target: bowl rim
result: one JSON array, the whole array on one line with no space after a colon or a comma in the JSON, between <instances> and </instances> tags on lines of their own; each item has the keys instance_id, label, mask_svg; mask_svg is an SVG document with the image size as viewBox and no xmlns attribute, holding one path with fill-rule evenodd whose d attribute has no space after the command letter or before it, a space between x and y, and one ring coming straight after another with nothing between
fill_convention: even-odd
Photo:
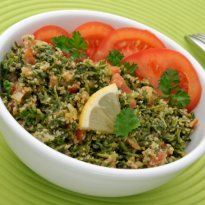
<instances>
[{"instance_id":1,"label":"bowl rim","mask_svg":"<svg viewBox=\"0 0 205 205\"><path fill-rule=\"evenodd\" d=\"M0 117L13 131L18 133L17 135L40 152L64 164L69 166L73 166L87 172L92 173L114 177L131 178L135 176L142 176L150 177L164 175L183 169L190 165L200 157L205 151L205 135L203 136L201 141L192 151L182 158L178 160L168 164L150 168L138 169L128 169L110 168L88 163L68 156L57 151L53 149L41 142L33 136L20 125L14 118L7 109L0 96ZM30 16L14 24L8 28L1 34L0 39L4 42L4 39L9 39L9 37L13 35L11 31L19 29L17 27L28 24L31 21L35 21L41 18L56 15L78 15L76 14L85 15L92 15L94 16L99 15L104 17L109 18L120 20L124 22L137 25L152 32L159 37L162 41L171 45L184 55L189 59L191 63L195 65L194 67L198 74L202 75L201 77L205 82L205 73L202 67L191 54L180 45L165 35L149 26L143 24L134 20L128 19L128 18L104 12L99 11L87 10L72 9L68 10L59 10L46 12ZM4 43L1 43L0 48L1 48Z\"/></svg>"}]
</instances>

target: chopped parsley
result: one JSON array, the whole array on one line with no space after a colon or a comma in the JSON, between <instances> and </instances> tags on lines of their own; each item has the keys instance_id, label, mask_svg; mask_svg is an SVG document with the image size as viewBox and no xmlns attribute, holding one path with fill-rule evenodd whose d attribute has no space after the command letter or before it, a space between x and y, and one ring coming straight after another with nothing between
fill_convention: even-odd
<instances>
[{"instance_id":1,"label":"chopped parsley","mask_svg":"<svg viewBox=\"0 0 205 205\"><path fill-rule=\"evenodd\" d=\"M36 110L28 109L27 110L23 110L20 114L19 117L24 120L26 125L29 126L30 126L35 123L35 122L37 118L38 114Z\"/></svg>"},{"instance_id":2,"label":"chopped parsley","mask_svg":"<svg viewBox=\"0 0 205 205\"><path fill-rule=\"evenodd\" d=\"M3 87L6 92L8 96L10 95L12 83L8 80L4 80L3 83Z\"/></svg>"}]
</instances>

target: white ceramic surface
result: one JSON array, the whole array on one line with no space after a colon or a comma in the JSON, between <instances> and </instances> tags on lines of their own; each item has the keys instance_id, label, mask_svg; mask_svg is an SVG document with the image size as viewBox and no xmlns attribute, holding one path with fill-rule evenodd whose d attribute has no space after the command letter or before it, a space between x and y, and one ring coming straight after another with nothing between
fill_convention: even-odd
<instances>
[{"instance_id":1,"label":"white ceramic surface","mask_svg":"<svg viewBox=\"0 0 205 205\"><path fill-rule=\"evenodd\" d=\"M183 158L170 164L154 168L141 169L137 170L127 170L101 167L83 162L64 155L50 148L39 141L32 136L22 127L18 123L10 114L0 99L0 129L3 133L6 140L10 147L25 164L41 176L53 183L60 186L73 191L85 194L99 196L126 196L147 191L159 186L174 177L200 157L205 151L205 131L203 123L205 120L205 72L199 64L189 53L176 43L164 35L149 27L129 19L105 13L92 11L72 10L50 12L33 16L15 24L6 30L1 36L0 53L0 62L4 55L11 47L15 40L19 42L23 34L31 33L41 26L48 24L56 24L65 28L71 31L77 26L84 22L91 21L101 21L111 24L114 28L129 26L149 30L156 34L165 44L168 47L183 53L191 62L195 68L200 78L203 88L202 97L197 107L194 111L199 120L199 124L194 132L192 136L192 141L187 149L187 155Z\"/></svg>"}]
</instances>

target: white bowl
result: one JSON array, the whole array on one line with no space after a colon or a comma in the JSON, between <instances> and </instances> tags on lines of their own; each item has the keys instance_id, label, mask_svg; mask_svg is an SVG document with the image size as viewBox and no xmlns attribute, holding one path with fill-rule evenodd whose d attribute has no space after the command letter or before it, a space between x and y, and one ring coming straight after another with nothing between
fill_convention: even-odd
<instances>
[{"instance_id":1,"label":"white bowl","mask_svg":"<svg viewBox=\"0 0 205 205\"><path fill-rule=\"evenodd\" d=\"M71 158L52 149L39 141L26 131L11 115L0 98L0 129L3 133L6 140L10 147L23 162L34 171L44 178L57 185L73 191L85 194L99 196L126 196L148 191L163 184L174 177L187 167L197 160L205 151L205 131L203 122L205 122L205 72L197 61L184 49L172 40L164 35L149 27L142 24L126 18L101 12L76 10L66 10L50 12L33 16L19 22L7 29L1 36L0 53L0 62L5 54L11 47L15 41L19 41L24 34L32 33L41 26L48 24L56 24L65 28L71 31L78 25L84 22L91 21L101 21L111 24L114 28L129 26L149 30L154 33L164 42L167 47L178 51L185 55L192 63L198 74L203 88L201 100L194 111L199 120L199 124L192 135L192 140L187 149L187 155L181 159L169 164L154 168L141 169L137 170L128 170L102 167L90 164Z\"/></svg>"}]
</instances>

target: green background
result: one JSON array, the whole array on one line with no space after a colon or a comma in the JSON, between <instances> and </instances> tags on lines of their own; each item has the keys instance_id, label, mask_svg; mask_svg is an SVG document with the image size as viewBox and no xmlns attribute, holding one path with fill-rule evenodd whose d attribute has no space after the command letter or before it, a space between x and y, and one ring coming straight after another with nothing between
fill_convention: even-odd
<instances>
[{"instance_id":1,"label":"green background","mask_svg":"<svg viewBox=\"0 0 205 205\"><path fill-rule=\"evenodd\" d=\"M0 134L0 204L3 205L55 205L73 204L84 205L103 205L107 204L120 205L135 205L133 204L145 205L149 204L154 205L205 205L205 156L203 157L176 178L168 183L152 191L135 196L119 198L103 198L87 196L71 192L58 187L46 181L37 175L23 164L13 153L7 145ZM145 24L154 28L170 37L181 45L186 49L205 67L205 55L201 53L196 49L189 45L184 39L184 34L197 33L205 33L205 0L111 0L42 0L0 0L0 32L3 32L7 27L20 20L31 15L47 11L65 9L84 9L104 11L127 17Z\"/></svg>"}]
</instances>

